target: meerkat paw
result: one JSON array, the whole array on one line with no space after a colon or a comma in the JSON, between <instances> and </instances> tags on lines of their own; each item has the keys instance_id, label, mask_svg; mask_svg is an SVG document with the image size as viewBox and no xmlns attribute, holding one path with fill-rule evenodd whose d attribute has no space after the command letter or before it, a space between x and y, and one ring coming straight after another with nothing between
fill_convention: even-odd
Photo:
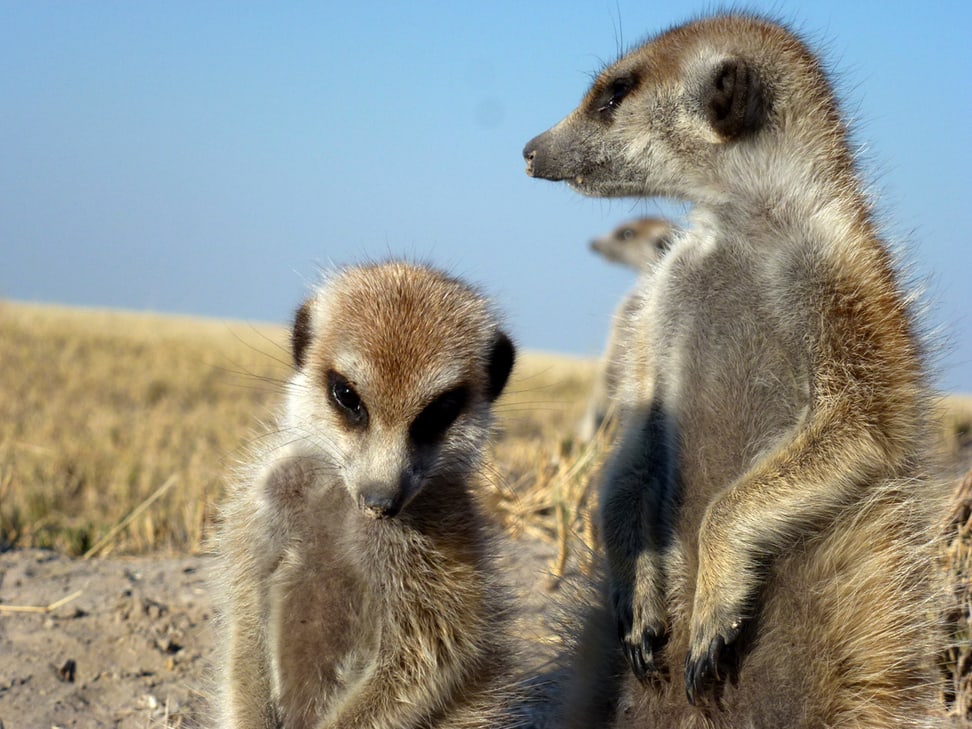
<instances>
[{"instance_id":1,"label":"meerkat paw","mask_svg":"<svg viewBox=\"0 0 972 729\"><path fill-rule=\"evenodd\" d=\"M720 623L701 624L693 618L694 626L685 665L685 682L686 692L689 703L696 705L708 695L717 698L726 679L736 667L735 642L742 630L743 622L742 614L738 613L733 617L726 619Z\"/></svg>"},{"instance_id":2,"label":"meerkat paw","mask_svg":"<svg viewBox=\"0 0 972 729\"><path fill-rule=\"evenodd\" d=\"M661 674L660 653L667 641L667 632L665 622L657 616L663 614L650 609L651 601L639 600L634 590L616 584L611 591L611 604L617 625L618 635L624 655L636 678L643 683Z\"/></svg>"}]
</instances>

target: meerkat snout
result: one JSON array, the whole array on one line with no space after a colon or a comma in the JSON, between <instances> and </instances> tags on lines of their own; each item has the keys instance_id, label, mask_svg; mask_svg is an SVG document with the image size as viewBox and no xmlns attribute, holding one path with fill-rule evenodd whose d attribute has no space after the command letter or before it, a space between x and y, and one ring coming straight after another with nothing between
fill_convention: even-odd
<instances>
[{"instance_id":1,"label":"meerkat snout","mask_svg":"<svg viewBox=\"0 0 972 729\"><path fill-rule=\"evenodd\" d=\"M537 156L538 144L543 136L542 134L535 137L528 142L523 149L522 154L526 164L526 175L533 177L544 177L544 175L536 172L534 168L534 162Z\"/></svg>"},{"instance_id":2,"label":"meerkat snout","mask_svg":"<svg viewBox=\"0 0 972 729\"><path fill-rule=\"evenodd\" d=\"M367 514L377 519L391 519L399 514L403 506L404 494L408 491L407 486L401 483L393 484L382 482L366 484L358 494L358 506ZM408 476L403 476L403 482Z\"/></svg>"},{"instance_id":3,"label":"meerkat snout","mask_svg":"<svg viewBox=\"0 0 972 729\"><path fill-rule=\"evenodd\" d=\"M529 153L524 150L524 156L526 163L525 171L528 176L532 177L534 176L532 166L532 152Z\"/></svg>"},{"instance_id":4,"label":"meerkat snout","mask_svg":"<svg viewBox=\"0 0 972 729\"><path fill-rule=\"evenodd\" d=\"M554 167L563 166L556 163L555 159L556 155L555 150L551 149L548 143L549 137L548 133L543 133L530 140L525 146L522 153L526 163L526 172L528 176L555 181L561 181L565 179L563 175L557 173Z\"/></svg>"}]
</instances>

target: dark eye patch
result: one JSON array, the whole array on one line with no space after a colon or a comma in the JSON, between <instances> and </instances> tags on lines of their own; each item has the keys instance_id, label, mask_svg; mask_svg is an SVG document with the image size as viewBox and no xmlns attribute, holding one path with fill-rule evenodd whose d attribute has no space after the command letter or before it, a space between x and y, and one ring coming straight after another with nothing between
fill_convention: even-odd
<instances>
[{"instance_id":1,"label":"dark eye patch","mask_svg":"<svg viewBox=\"0 0 972 729\"><path fill-rule=\"evenodd\" d=\"M619 77L607 83L597 96L594 107L599 114L609 116L619 107L621 103L638 85L638 78L632 75Z\"/></svg>"},{"instance_id":2,"label":"dark eye patch","mask_svg":"<svg viewBox=\"0 0 972 729\"><path fill-rule=\"evenodd\" d=\"M331 402L340 415L344 418L348 425L357 428L364 428L368 422L368 412L363 402L351 383L342 375L330 369L327 374L327 387Z\"/></svg>"},{"instance_id":3,"label":"dark eye patch","mask_svg":"<svg viewBox=\"0 0 972 729\"><path fill-rule=\"evenodd\" d=\"M459 386L440 395L427 405L411 424L410 429L410 436L413 442L420 445L430 444L438 440L455 421L466 407L469 399L469 392L467 387Z\"/></svg>"}]
</instances>

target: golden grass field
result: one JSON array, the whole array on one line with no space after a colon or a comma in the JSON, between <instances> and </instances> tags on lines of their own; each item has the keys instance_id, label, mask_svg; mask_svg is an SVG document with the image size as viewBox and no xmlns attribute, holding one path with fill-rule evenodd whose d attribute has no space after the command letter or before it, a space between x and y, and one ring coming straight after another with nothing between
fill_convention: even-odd
<instances>
[{"instance_id":1,"label":"golden grass field","mask_svg":"<svg viewBox=\"0 0 972 729\"><path fill-rule=\"evenodd\" d=\"M73 556L162 552L197 553L203 550L228 474L272 412L290 367L285 327L132 313L76 309L0 301L0 548L48 547ZM594 361L528 352L520 355L511 383L498 405L498 432L489 473L497 514L508 529L559 542L562 561L578 539L591 544L592 479L610 444L605 433L590 447L572 442L571 434L582 411L596 368ZM972 565L972 481L967 479L964 488L957 488L953 514L942 514L953 530L944 560L956 593L953 623L956 643L949 656L953 686L949 691L956 713L968 717L972 711L972 651L968 650L970 602L968 579ZM940 447L955 481L969 466L972 396L943 397L940 406Z\"/></svg>"}]
</instances>

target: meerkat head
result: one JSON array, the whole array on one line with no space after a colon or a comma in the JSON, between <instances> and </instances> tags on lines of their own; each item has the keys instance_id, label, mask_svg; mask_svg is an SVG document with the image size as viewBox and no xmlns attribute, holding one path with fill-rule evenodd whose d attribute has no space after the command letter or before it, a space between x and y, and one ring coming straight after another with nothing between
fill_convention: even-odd
<instances>
[{"instance_id":1,"label":"meerkat head","mask_svg":"<svg viewBox=\"0 0 972 729\"><path fill-rule=\"evenodd\" d=\"M591 249L610 261L622 264L639 271L653 268L672 244L675 229L667 220L651 217L644 217L625 222L618 226L608 234L594 239L590 243Z\"/></svg>"},{"instance_id":2,"label":"meerkat head","mask_svg":"<svg viewBox=\"0 0 972 729\"><path fill-rule=\"evenodd\" d=\"M736 186L740 175L759 178L777 153L781 136L791 142L802 138L808 149L814 150L814 140L825 140L841 129L830 90L817 61L794 35L774 24L748 16L735 15L700 20L668 31L642 44L600 73L577 109L552 128L528 142L523 151L529 176L565 182L584 194L603 197L669 196L701 203L725 199L725 189Z\"/></svg>"},{"instance_id":3,"label":"meerkat head","mask_svg":"<svg viewBox=\"0 0 972 729\"><path fill-rule=\"evenodd\" d=\"M514 345L500 327L485 298L460 281L424 266L394 262L345 269L330 278L297 312L292 333L292 351L296 373L291 381L288 404L289 427L334 480L340 481L360 508L379 519L400 515L423 489L468 478L478 464L491 421L491 404L503 391L515 359Z\"/></svg>"}]
</instances>

